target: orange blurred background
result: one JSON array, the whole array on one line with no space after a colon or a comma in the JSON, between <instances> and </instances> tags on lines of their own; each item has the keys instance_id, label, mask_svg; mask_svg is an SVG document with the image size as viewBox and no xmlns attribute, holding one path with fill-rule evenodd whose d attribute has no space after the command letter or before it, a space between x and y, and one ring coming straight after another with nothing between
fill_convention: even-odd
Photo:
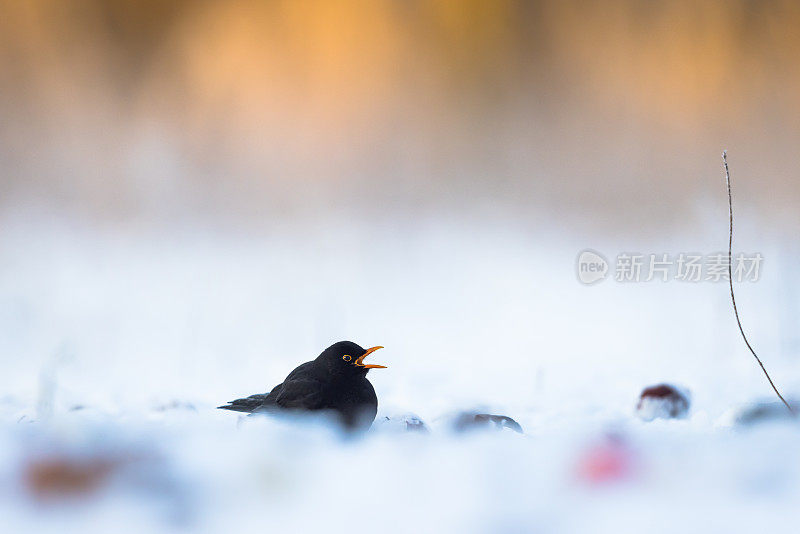
<instances>
[{"instance_id":1,"label":"orange blurred background","mask_svg":"<svg viewBox=\"0 0 800 534\"><path fill-rule=\"evenodd\" d=\"M34 205L99 221L162 225L177 218L232 221L256 228L282 218L304 217L322 210L347 215L378 209L399 212L511 217L525 224L544 224L569 232L590 218L595 228L618 232L669 232L704 219L697 206L723 200L720 151L728 148L739 199L770 223L792 232L800 226L797 148L800 136L800 4L792 1L515 1L461 0L413 1L315 1L3 0L0 32L0 207L10 213Z\"/></svg>"}]
</instances>

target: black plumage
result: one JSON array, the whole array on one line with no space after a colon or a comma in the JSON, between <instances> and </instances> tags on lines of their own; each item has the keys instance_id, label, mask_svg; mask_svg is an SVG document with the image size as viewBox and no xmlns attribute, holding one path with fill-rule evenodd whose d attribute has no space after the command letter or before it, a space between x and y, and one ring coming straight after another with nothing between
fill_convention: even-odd
<instances>
[{"instance_id":1,"label":"black plumage","mask_svg":"<svg viewBox=\"0 0 800 534\"><path fill-rule=\"evenodd\" d=\"M341 341L327 348L314 360L302 364L293 370L284 381L276 386L267 394L259 394L234 400L218 408L249 413L264 413L289 411L306 412L330 412L348 429L369 429L377 414L377 397L373 387L366 377L368 370L385 366L364 364L363 359L382 346L365 349L350 341Z\"/></svg>"}]
</instances>

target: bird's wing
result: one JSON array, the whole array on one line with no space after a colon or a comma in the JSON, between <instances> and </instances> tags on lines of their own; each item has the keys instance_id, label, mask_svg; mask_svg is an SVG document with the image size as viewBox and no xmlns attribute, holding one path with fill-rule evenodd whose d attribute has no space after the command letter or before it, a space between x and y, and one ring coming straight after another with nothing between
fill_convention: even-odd
<instances>
[{"instance_id":1,"label":"bird's wing","mask_svg":"<svg viewBox=\"0 0 800 534\"><path fill-rule=\"evenodd\" d=\"M313 367L313 362L307 362L297 367L287 376L286 381L274 387L269 394L258 394L231 401L226 405L217 408L243 412L252 412L268 410L277 403L281 406L289 408L298 408L316 409L315 403L320 402L311 395L306 401L310 408L301 401L301 386L297 386L297 382L316 382L312 380L303 378ZM276 401L286 385L296 383L288 391L282 404Z\"/></svg>"},{"instance_id":2,"label":"bird's wing","mask_svg":"<svg viewBox=\"0 0 800 534\"><path fill-rule=\"evenodd\" d=\"M297 379L306 379L310 376L313 376L314 361L310 361L302 364L297 367L286 377L285 381L289 381Z\"/></svg>"},{"instance_id":3,"label":"bird's wing","mask_svg":"<svg viewBox=\"0 0 800 534\"><path fill-rule=\"evenodd\" d=\"M297 379L285 381L275 400L276 404L284 408L295 409L315 410L323 408L322 384L315 380L311 379Z\"/></svg>"}]
</instances>

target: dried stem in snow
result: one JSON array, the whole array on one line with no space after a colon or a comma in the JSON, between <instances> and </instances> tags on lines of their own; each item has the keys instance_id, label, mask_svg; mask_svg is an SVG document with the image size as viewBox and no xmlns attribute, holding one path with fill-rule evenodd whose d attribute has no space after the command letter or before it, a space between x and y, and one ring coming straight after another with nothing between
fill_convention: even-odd
<instances>
[{"instance_id":1,"label":"dried stem in snow","mask_svg":"<svg viewBox=\"0 0 800 534\"><path fill-rule=\"evenodd\" d=\"M733 227L733 215L731 185L730 176L727 159L727 151L723 151L722 155L726 178L729 208L729 225L728 272L731 298L736 319L740 333L746 345L761 368L769 383L776 394L792 415L796 415L794 411L781 394L775 385L763 364L749 342L744 332L740 319L734 293L732 270L732 249Z\"/></svg>"}]
</instances>

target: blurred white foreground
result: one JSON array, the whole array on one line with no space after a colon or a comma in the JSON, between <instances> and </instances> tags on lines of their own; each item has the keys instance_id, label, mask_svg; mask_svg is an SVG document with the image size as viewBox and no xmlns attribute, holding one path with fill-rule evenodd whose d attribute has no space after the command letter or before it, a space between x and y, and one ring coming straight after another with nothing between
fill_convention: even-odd
<instances>
[{"instance_id":1,"label":"blurred white foreground","mask_svg":"<svg viewBox=\"0 0 800 534\"><path fill-rule=\"evenodd\" d=\"M724 287L716 284L578 284L574 270L575 253L589 245L610 255L639 246L646 252L719 249L715 239L685 243L587 243L568 238L555 240L499 222L493 225L432 221L385 220L295 225L275 233L245 237L207 231L164 235L92 231L69 225L6 224L0 235L0 512L7 532L287 531L296 532L553 532L796 531L800 493L800 430L783 422L741 429L731 425L733 408L770 392L737 339ZM378 417L413 411L430 424L430 434L402 433L390 425L378 425L364 438L348 440L323 424L240 418L213 408L238 396L267 391L297 365L341 338L386 347L381 356L388 369L369 373L380 401ZM770 370L789 395L797 390L796 354L780 334L783 283L779 253L762 249L768 261L762 281L740 289L743 319ZM644 423L632 416L637 396L643 386L666 380L691 388L694 404L687 420ZM524 436L509 431L453 435L446 425L447 414L474 407L508 415L523 424ZM66 497L58 487L82 488Z\"/></svg>"}]
</instances>

